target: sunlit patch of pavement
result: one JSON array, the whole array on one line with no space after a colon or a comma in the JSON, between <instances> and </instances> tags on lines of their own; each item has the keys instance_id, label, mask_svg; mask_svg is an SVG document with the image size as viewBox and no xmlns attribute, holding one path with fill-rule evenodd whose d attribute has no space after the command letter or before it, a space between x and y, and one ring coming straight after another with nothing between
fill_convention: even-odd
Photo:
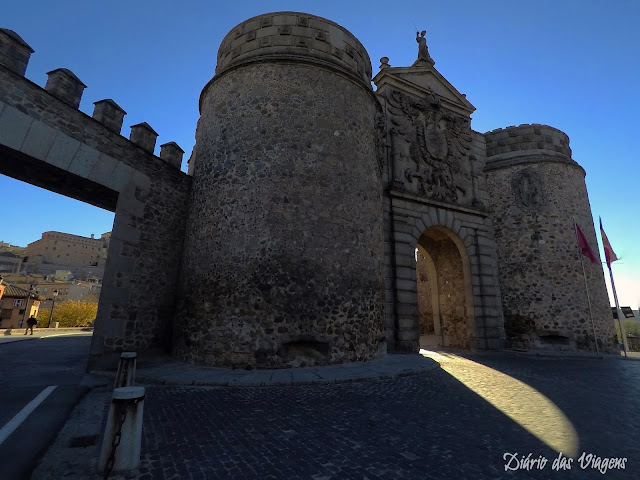
<instances>
[{"instance_id":1,"label":"sunlit patch of pavement","mask_svg":"<svg viewBox=\"0 0 640 480\"><path fill-rule=\"evenodd\" d=\"M420 349L421 354L438 362L444 370L539 439L555 450L568 456L575 457L579 452L579 442L578 435L572 423L567 417L549 398L525 383L510 376L489 367L454 354Z\"/></svg>"}]
</instances>

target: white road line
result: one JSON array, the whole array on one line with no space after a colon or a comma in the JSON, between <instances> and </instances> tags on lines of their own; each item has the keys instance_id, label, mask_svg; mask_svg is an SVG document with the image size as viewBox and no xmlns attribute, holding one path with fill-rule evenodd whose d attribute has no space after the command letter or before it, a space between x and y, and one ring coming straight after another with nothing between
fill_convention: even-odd
<instances>
[{"instance_id":1,"label":"white road line","mask_svg":"<svg viewBox=\"0 0 640 480\"><path fill-rule=\"evenodd\" d=\"M0 445L15 431L28 416L31 413L47 398L56 387L57 386L48 386L36 397L30 402L17 414L0 430Z\"/></svg>"}]
</instances>

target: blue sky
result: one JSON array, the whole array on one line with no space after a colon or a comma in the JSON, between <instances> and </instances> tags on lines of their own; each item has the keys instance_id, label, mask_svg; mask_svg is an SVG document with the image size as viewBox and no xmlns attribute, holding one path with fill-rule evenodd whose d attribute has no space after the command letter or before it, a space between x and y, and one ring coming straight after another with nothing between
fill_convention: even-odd
<instances>
[{"instance_id":1,"label":"blue sky","mask_svg":"<svg viewBox=\"0 0 640 480\"><path fill-rule=\"evenodd\" d=\"M144 2L113 0L107 2L22 0L3 4L0 26L16 31L35 50L25 76L44 87L47 72L60 67L69 68L87 85L80 109L91 116L94 101L110 97L127 111L122 132L128 138L129 126L146 120L159 134L157 145L175 140L186 152L184 166L193 146L199 94L214 73L217 49L226 33L246 18L271 11L302 11L328 18L352 31L368 51L376 74L381 56L389 57L391 66L408 66L416 59L415 29L426 29L429 49L439 71L476 106L471 127L480 132L523 123L544 123L560 129L570 136L574 159L587 170L586 180L595 221L601 214L607 234L620 260L613 265L621 305L640 306L640 222L636 217L640 203L637 184L640 174L637 149L640 72L640 30L636 26L640 13L640 2L633 0L595 1L543 0L535 2L499 1L398 2L274 1L217 2L188 0ZM114 215L0 175L0 192L13 211L24 211L0 227L0 240L22 245L38 239L43 231L57 230L86 236L110 231Z\"/></svg>"}]
</instances>

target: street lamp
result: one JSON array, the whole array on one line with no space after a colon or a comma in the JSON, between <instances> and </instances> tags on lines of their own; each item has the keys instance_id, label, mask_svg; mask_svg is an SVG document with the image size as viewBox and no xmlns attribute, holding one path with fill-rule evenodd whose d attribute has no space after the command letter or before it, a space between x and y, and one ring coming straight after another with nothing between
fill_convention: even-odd
<instances>
[{"instance_id":1,"label":"street lamp","mask_svg":"<svg viewBox=\"0 0 640 480\"><path fill-rule=\"evenodd\" d=\"M57 289L53 291L53 301L48 323L47 328L50 328L51 320L52 320L52 316L55 305L55 300L58 294L59 293Z\"/></svg>"}]
</instances>

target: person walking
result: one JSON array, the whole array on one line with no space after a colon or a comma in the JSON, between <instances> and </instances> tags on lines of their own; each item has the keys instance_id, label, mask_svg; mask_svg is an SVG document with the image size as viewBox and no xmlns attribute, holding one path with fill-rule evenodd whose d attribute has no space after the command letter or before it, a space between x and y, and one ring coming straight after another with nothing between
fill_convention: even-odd
<instances>
[{"instance_id":1,"label":"person walking","mask_svg":"<svg viewBox=\"0 0 640 480\"><path fill-rule=\"evenodd\" d=\"M31 335L33 335L33 327L38 324L38 320L33 316L30 316L27 320L27 327L25 331L25 334L26 336L30 329L31 331Z\"/></svg>"}]
</instances>

